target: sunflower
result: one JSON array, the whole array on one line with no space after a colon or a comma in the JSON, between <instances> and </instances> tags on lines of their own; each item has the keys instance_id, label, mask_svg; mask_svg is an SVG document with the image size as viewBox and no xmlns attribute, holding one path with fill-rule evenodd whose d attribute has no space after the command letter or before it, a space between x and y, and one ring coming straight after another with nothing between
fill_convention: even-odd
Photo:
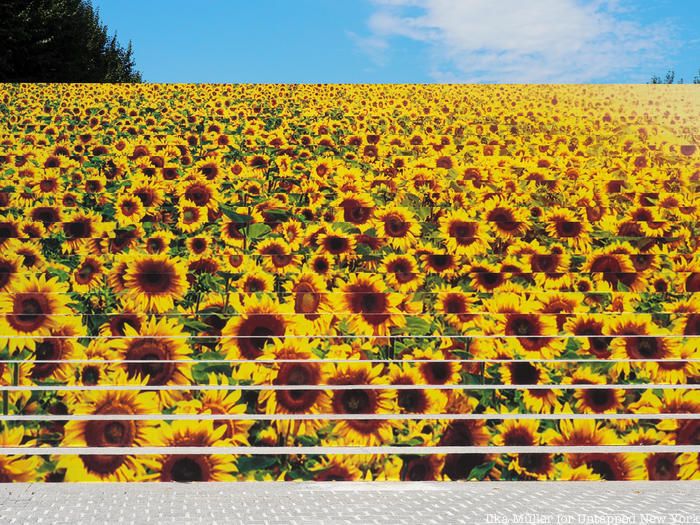
<instances>
[{"instance_id":1,"label":"sunflower","mask_svg":"<svg viewBox=\"0 0 700 525\"><path fill-rule=\"evenodd\" d=\"M448 251L457 255L473 256L483 253L488 245L488 240L482 232L480 224L464 210L460 209L451 211L439 219L439 229L441 236L444 240L445 246Z\"/></svg>"},{"instance_id":2,"label":"sunflower","mask_svg":"<svg viewBox=\"0 0 700 525\"><path fill-rule=\"evenodd\" d=\"M604 480L611 481L616 481L639 480L647 479L644 464L639 454L607 453L587 453L585 454L570 454L566 456L567 462L574 468L584 465L590 469Z\"/></svg>"},{"instance_id":3,"label":"sunflower","mask_svg":"<svg viewBox=\"0 0 700 525\"><path fill-rule=\"evenodd\" d=\"M440 439L438 446L486 446L490 441L490 434L482 420L453 420L446 428ZM481 453L475 454L455 453L445 455L442 474L452 480L469 479L473 469L488 463L491 459L490 455Z\"/></svg>"},{"instance_id":4,"label":"sunflower","mask_svg":"<svg viewBox=\"0 0 700 525\"><path fill-rule=\"evenodd\" d=\"M156 209L163 205L165 193L161 184L156 178L152 178L140 176L136 176L131 179L130 193L139 199L147 214L151 208Z\"/></svg>"},{"instance_id":5,"label":"sunflower","mask_svg":"<svg viewBox=\"0 0 700 525\"><path fill-rule=\"evenodd\" d=\"M621 389L609 388L582 388L574 391L574 397L576 400L576 407L580 413L593 413L597 414L608 413L617 413L620 409L624 407L625 397L625 391ZM574 371L572 375L563 378L562 384L583 385L603 385L607 384L607 377L593 373L589 367L579 367Z\"/></svg>"},{"instance_id":6,"label":"sunflower","mask_svg":"<svg viewBox=\"0 0 700 525\"><path fill-rule=\"evenodd\" d=\"M423 284L425 278L419 270L417 261L412 255L404 254L387 254L382 261L381 271L386 277L389 286L399 293L405 293L416 292Z\"/></svg>"},{"instance_id":7,"label":"sunflower","mask_svg":"<svg viewBox=\"0 0 700 525\"><path fill-rule=\"evenodd\" d=\"M90 339L88 346L78 345L73 359L78 360L83 360L88 362L76 363L72 365L73 373L69 375L67 383L70 385L82 385L89 386L101 384L108 384L116 375L118 365L107 361L115 360L116 356L112 347L111 341L100 338ZM80 403L82 392L78 392L76 398Z\"/></svg>"},{"instance_id":8,"label":"sunflower","mask_svg":"<svg viewBox=\"0 0 700 525\"><path fill-rule=\"evenodd\" d=\"M368 363L337 363L329 376L328 382L331 395L331 405L333 414L361 415L384 414L393 414L397 411L395 395L392 390L376 388L362 388L362 386L385 384L385 380L382 376L383 366L377 365L373 367ZM349 445L375 446L390 443L392 439L392 421L373 419L364 420L358 419L339 420L332 428L332 434L338 436L343 443ZM355 388L339 390L332 386L349 386L355 386Z\"/></svg>"},{"instance_id":9,"label":"sunflower","mask_svg":"<svg viewBox=\"0 0 700 525\"><path fill-rule=\"evenodd\" d=\"M670 359L678 356L680 352L679 347L679 339L665 336L671 334L654 325L650 314L629 313L616 315L610 322L609 330L611 335L615 336L611 343L612 351L612 357L622 361L614 364L610 371L613 377L629 376L631 369L629 359L643 360L648 359ZM656 374L659 369L659 363L645 363L645 368L652 374Z\"/></svg>"},{"instance_id":10,"label":"sunflower","mask_svg":"<svg viewBox=\"0 0 700 525\"><path fill-rule=\"evenodd\" d=\"M73 252L80 252L84 251L92 239L98 238L102 235L110 232L113 228L113 224L102 222L102 216L94 212L82 210L80 211L73 211L68 214L62 224L65 240L61 246L64 253Z\"/></svg>"},{"instance_id":11,"label":"sunflower","mask_svg":"<svg viewBox=\"0 0 700 525\"><path fill-rule=\"evenodd\" d=\"M536 419L507 419L495 427L492 442L493 446L537 446L542 444L542 439L539 429L540 422ZM540 453L519 453L510 455L512 460L508 463L508 469L512 470L528 479L544 480L553 478L554 470L554 463L552 454ZM512 412L504 409L504 413L517 413L517 409ZM503 464L502 460L497 460L497 464Z\"/></svg>"},{"instance_id":12,"label":"sunflower","mask_svg":"<svg viewBox=\"0 0 700 525\"><path fill-rule=\"evenodd\" d=\"M553 238L571 247L579 253L586 253L591 247L590 225L587 220L582 220L572 211L568 209L554 209L544 214L543 221L546 221L546 232Z\"/></svg>"},{"instance_id":13,"label":"sunflower","mask_svg":"<svg viewBox=\"0 0 700 525\"><path fill-rule=\"evenodd\" d=\"M282 239L276 238L268 238L257 244L255 251L261 256L263 268L269 272L282 273L288 272L299 267L301 263L301 256L293 253L288 243Z\"/></svg>"},{"instance_id":14,"label":"sunflower","mask_svg":"<svg viewBox=\"0 0 700 525\"><path fill-rule=\"evenodd\" d=\"M177 187L179 197L186 203L190 203L196 207L201 208L217 209L220 196L217 186L205 178L201 177L190 177L188 180L180 182Z\"/></svg>"},{"instance_id":15,"label":"sunflower","mask_svg":"<svg viewBox=\"0 0 700 525\"><path fill-rule=\"evenodd\" d=\"M557 472L555 479L562 481L598 481L602 480L601 476L585 464L582 464L574 468L564 461L557 464Z\"/></svg>"},{"instance_id":16,"label":"sunflower","mask_svg":"<svg viewBox=\"0 0 700 525\"><path fill-rule=\"evenodd\" d=\"M0 249L6 250L9 245L14 242L14 239L20 238L20 228L21 224L18 220L8 217L0 216Z\"/></svg>"},{"instance_id":17,"label":"sunflower","mask_svg":"<svg viewBox=\"0 0 700 525\"><path fill-rule=\"evenodd\" d=\"M128 258L123 280L126 289L123 298L125 304L139 312L152 312L161 313L172 309L176 301L182 299L187 289L186 270L183 263L178 259L162 254L156 255L136 255Z\"/></svg>"},{"instance_id":18,"label":"sunflower","mask_svg":"<svg viewBox=\"0 0 700 525\"><path fill-rule=\"evenodd\" d=\"M332 315L327 315L333 312L333 302L330 297L327 284L322 277L314 273L307 271L303 271L284 284L285 291L292 295L294 302L294 312L304 316L306 320L313 324L314 333L328 333L329 326L332 319Z\"/></svg>"},{"instance_id":19,"label":"sunflower","mask_svg":"<svg viewBox=\"0 0 700 525\"><path fill-rule=\"evenodd\" d=\"M249 267L245 273L236 282L236 288L242 293L248 294L261 293L267 293L274 292L275 288L275 279L273 275L265 271L261 268L253 267Z\"/></svg>"},{"instance_id":20,"label":"sunflower","mask_svg":"<svg viewBox=\"0 0 700 525\"><path fill-rule=\"evenodd\" d=\"M142 325L147 319L146 314L127 311L123 311L119 312L114 312L109 316L107 321L102 324L99 328L99 334L105 336L122 337L126 335L125 327L128 325L137 332L140 331Z\"/></svg>"},{"instance_id":21,"label":"sunflower","mask_svg":"<svg viewBox=\"0 0 700 525\"><path fill-rule=\"evenodd\" d=\"M351 456L328 455L324 457L317 463L309 467L311 473L314 481L356 481L362 479L362 472L357 464L357 459Z\"/></svg>"},{"instance_id":22,"label":"sunflower","mask_svg":"<svg viewBox=\"0 0 700 525\"><path fill-rule=\"evenodd\" d=\"M125 334L124 338L115 340L113 348L117 356L124 361L122 365L130 378L138 379L143 377L149 385L183 385L191 383L191 363L177 363L177 361L189 359L192 352L183 335L182 327L175 318L162 317L158 319L153 317L140 324L138 331L133 328L131 324L126 323L123 327ZM161 390L160 393L165 400L169 394L167 390ZM128 361L150 361L148 363Z\"/></svg>"},{"instance_id":23,"label":"sunflower","mask_svg":"<svg viewBox=\"0 0 700 525\"><path fill-rule=\"evenodd\" d=\"M388 241L390 245L396 249L403 250L407 250L415 245L416 241L420 234L420 226L415 217L412 211L407 208L390 205L381 209L376 212L376 217L373 223L379 237Z\"/></svg>"},{"instance_id":24,"label":"sunflower","mask_svg":"<svg viewBox=\"0 0 700 525\"><path fill-rule=\"evenodd\" d=\"M653 382L657 384L687 384L691 378L695 378L700 377L700 364L692 359L696 359L698 354L698 349L692 345L686 344L676 344L671 346L678 349L677 360L668 359L661 361L644 363L647 372L650 376Z\"/></svg>"},{"instance_id":25,"label":"sunflower","mask_svg":"<svg viewBox=\"0 0 700 525\"><path fill-rule=\"evenodd\" d=\"M565 340L557 336L558 331L556 321L551 315L543 315L539 313L542 309L541 303L531 299L526 299L520 294L504 293L491 299L484 301L484 309L491 313L502 314L497 316L497 333L504 335L509 343L514 342L518 343L516 349L528 358L553 359L564 351Z\"/></svg>"},{"instance_id":26,"label":"sunflower","mask_svg":"<svg viewBox=\"0 0 700 525\"><path fill-rule=\"evenodd\" d=\"M317 346L314 341L302 340L276 340L274 346L263 354L262 359L269 360L287 360L283 362L274 364L271 373L271 382L275 385L296 385L305 386L325 384L329 372L327 364L311 361L315 356L312 350ZM301 415L325 413L331 412L330 397L327 391L300 388L299 390L264 390L259 394L258 403L266 414L291 414ZM277 430L286 436L313 435L325 422L321 420L298 420L278 419L273 423Z\"/></svg>"},{"instance_id":27,"label":"sunflower","mask_svg":"<svg viewBox=\"0 0 700 525\"><path fill-rule=\"evenodd\" d=\"M474 299L468 294L459 288L442 285L436 289L435 311L442 315L447 322L457 330L464 331L469 327L478 315L474 306Z\"/></svg>"},{"instance_id":28,"label":"sunflower","mask_svg":"<svg viewBox=\"0 0 700 525\"><path fill-rule=\"evenodd\" d=\"M610 245L610 246L596 250L588 257L581 270L581 272L592 274L593 280L600 285L605 285L601 290L610 291L615 291L621 289L628 289L632 291L640 291L644 289L644 279L637 273L629 255L625 252L626 248L619 245Z\"/></svg>"},{"instance_id":29,"label":"sunflower","mask_svg":"<svg viewBox=\"0 0 700 525\"><path fill-rule=\"evenodd\" d=\"M680 454L668 453L653 453L647 454L644 458L644 465L647 475L642 478L654 481L672 481L681 479L680 476L681 465L679 464Z\"/></svg>"},{"instance_id":30,"label":"sunflower","mask_svg":"<svg viewBox=\"0 0 700 525\"><path fill-rule=\"evenodd\" d=\"M31 272L36 272L43 271L46 267L46 259L42 252L41 245L36 241L27 241L18 246L12 251L20 258L22 267L25 270Z\"/></svg>"},{"instance_id":31,"label":"sunflower","mask_svg":"<svg viewBox=\"0 0 700 525\"><path fill-rule=\"evenodd\" d=\"M85 256L71 274L71 281L74 292L86 293L93 289L98 288L103 285L104 273L103 263L97 257L91 256Z\"/></svg>"},{"instance_id":32,"label":"sunflower","mask_svg":"<svg viewBox=\"0 0 700 525\"><path fill-rule=\"evenodd\" d=\"M576 340L580 345L580 350L592 354L595 358L604 359L610 358L612 355L611 343L614 338L603 335L608 333L607 318L589 314L578 314L569 318L564 324L563 329L565 333L577 336Z\"/></svg>"},{"instance_id":33,"label":"sunflower","mask_svg":"<svg viewBox=\"0 0 700 525\"><path fill-rule=\"evenodd\" d=\"M190 237L185 241L185 245L189 253L196 257L207 257L212 255L212 245L214 244L212 240L206 237L200 236L196 237Z\"/></svg>"},{"instance_id":34,"label":"sunflower","mask_svg":"<svg viewBox=\"0 0 700 525\"><path fill-rule=\"evenodd\" d=\"M279 338L296 333L309 333L305 328L305 324L294 315L292 305L284 303L278 303L268 296L257 297L249 296L233 301L233 306L238 315L230 318L222 330L221 348L227 359L257 359L262 355L268 343L272 343L274 338Z\"/></svg>"},{"instance_id":35,"label":"sunflower","mask_svg":"<svg viewBox=\"0 0 700 525\"><path fill-rule=\"evenodd\" d=\"M127 226L137 224L141 222L145 215L146 211L140 199L133 195L126 194L119 197L115 205L115 218L120 226Z\"/></svg>"},{"instance_id":36,"label":"sunflower","mask_svg":"<svg viewBox=\"0 0 700 525\"><path fill-rule=\"evenodd\" d=\"M510 361L499 366L499 373L503 384L510 385L543 385L550 384L550 379L548 371L539 363L534 363L520 360L522 361ZM561 404L557 390L549 389L521 389L524 406L530 411L536 413L558 413L561 409Z\"/></svg>"},{"instance_id":37,"label":"sunflower","mask_svg":"<svg viewBox=\"0 0 700 525\"><path fill-rule=\"evenodd\" d=\"M421 388L409 389L399 389L396 393L397 404L401 413L442 414L446 410L447 397L445 393L440 390L424 388L425 380L421 373L415 368L407 363L400 366L395 364L389 365L388 377L389 383L393 385L421 385Z\"/></svg>"},{"instance_id":38,"label":"sunflower","mask_svg":"<svg viewBox=\"0 0 700 525\"><path fill-rule=\"evenodd\" d=\"M516 205L508 199L498 197L489 200L485 205L483 210L479 210L479 215L488 223L490 232L489 238L493 237L505 239L512 239L520 237L529 229L527 213L525 209Z\"/></svg>"},{"instance_id":39,"label":"sunflower","mask_svg":"<svg viewBox=\"0 0 700 525\"><path fill-rule=\"evenodd\" d=\"M206 208L201 208L196 206L188 205L188 201L184 201L182 205L179 208L178 219L177 224L180 230L185 234L190 234L195 232L205 225L208 217Z\"/></svg>"},{"instance_id":40,"label":"sunflower","mask_svg":"<svg viewBox=\"0 0 700 525\"><path fill-rule=\"evenodd\" d=\"M367 224L372 218L375 204L370 194L364 193L354 193L343 193L339 195L332 205L339 207L343 210L343 220L348 223L359 225Z\"/></svg>"},{"instance_id":41,"label":"sunflower","mask_svg":"<svg viewBox=\"0 0 700 525\"><path fill-rule=\"evenodd\" d=\"M73 367L70 363L60 362L76 359L81 347L78 338L86 333L79 317L64 316L59 318L56 326L51 328L47 338L37 338L33 357L37 362L33 363L29 374L33 382L38 382L47 380L66 381Z\"/></svg>"},{"instance_id":42,"label":"sunflower","mask_svg":"<svg viewBox=\"0 0 700 525\"><path fill-rule=\"evenodd\" d=\"M250 226L255 223L264 223L264 219L261 214L256 211L249 211L249 207L235 207L234 211L241 216L234 220L228 217L224 217L220 223L220 229L221 237L226 244L230 246L242 247L245 243L247 233Z\"/></svg>"},{"instance_id":43,"label":"sunflower","mask_svg":"<svg viewBox=\"0 0 700 525\"><path fill-rule=\"evenodd\" d=\"M335 264L333 260L330 256L326 254L319 253L312 256L308 264L308 269L319 275L327 275L331 273L335 268Z\"/></svg>"},{"instance_id":44,"label":"sunflower","mask_svg":"<svg viewBox=\"0 0 700 525\"><path fill-rule=\"evenodd\" d=\"M319 253L325 253L329 255L338 257L341 261L349 258L353 258L357 242L354 236L344 233L341 231L331 230L324 233L318 234L317 241L319 248Z\"/></svg>"},{"instance_id":45,"label":"sunflower","mask_svg":"<svg viewBox=\"0 0 700 525\"><path fill-rule=\"evenodd\" d=\"M47 279L43 274L38 277L32 275L23 275L13 284L13 291L0 294L0 332L3 336L4 344L12 352L26 348L35 352L36 346L36 338L50 335L50 331L60 326L61 316L71 314L71 309L67 306L68 298L66 284L58 282L56 278Z\"/></svg>"},{"instance_id":46,"label":"sunflower","mask_svg":"<svg viewBox=\"0 0 700 525\"><path fill-rule=\"evenodd\" d=\"M205 481L235 481L236 466L234 456L221 454L206 454L194 452L189 454L170 454L151 457L144 457L142 461L153 473L147 475L145 479L152 481L200 482ZM232 441L224 437L227 431L227 425L221 425L215 428L212 420L199 421L179 420L170 424L163 422L156 428L149 429L147 440L150 445L169 447L197 447L232 446Z\"/></svg>"},{"instance_id":47,"label":"sunflower","mask_svg":"<svg viewBox=\"0 0 700 525\"><path fill-rule=\"evenodd\" d=\"M680 479L689 480L696 480L700 479L700 453L682 453L677 460L679 468L679 475Z\"/></svg>"},{"instance_id":48,"label":"sunflower","mask_svg":"<svg viewBox=\"0 0 700 525\"><path fill-rule=\"evenodd\" d=\"M452 359L442 350L435 350L428 348L416 348L409 354L404 354L404 359L414 359L419 362L415 365L422 377L423 384L433 385L456 384L461 383L462 379L461 372L462 368L459 362Z\"/></svg>"},{"instance_id":49,"label":"sunflower","mask_svg":"<svg viewBox=\"0 0 700 525\"><path fill-rule=\"evenodd\" d=\"M544 442L551 446L584 446L607 445L618 445L623 443L614 430L605 426L603 421L591 419L577 419L573 420L561 419L558 424L558 428L550 428L544 431L542 435ZM562 413L571 413L571 408L567 405Z\"/></svg>"},{"instance_id":50,"label":"sunflower","mask_svg":"<svg viewBox=\"0 0 700 525\"><path fill-rule=\"evenodd\" d=\"M149 441L148 432L153 425L150 420L99 419L71 420L65 425L62 446L77 447L135 447L154 444ZM137 455L65 455L59 457L57 468L66 470L65 481L125 481L140 480L145 472ZM157 414L160 407L155 392L140 392L136 389L116 391L88 391L83 393L79 403L75 404L74 413L82 415L118 415ZM115 384L141 384L132 382L119 371L114 378Z\"/></svg>"},{"instance_id":51,"label":"sunflower","mask_svg":"<svg viewBox=\"0 0 700 525\"><path fill-rule=\"evenodd\" d=\"M421 456L401 456L402 462L401 471L399 479L407 481L433 481L442 479L441 472L444 466L444 459L437 455L425 455Z\"/></svg>"},{"instance_id":52,"label":"sunflower","mask_svg":"<svg viewBox=\"0 0 700 525\"><path fill-rule=\"evenodd\" d=\"M220 390L202 390L197 399L186 401L180 401L174 405L173 413L180 414L198 414L239 415L247 413L248 405L242 401L242 392L238 390ZM251 420L232 419L214 421L214 429L222 426L226 428L223 438L231 441L232 445L249 445L249 431L255 422ZM227 386L233 383L225 375L210 373L208 377L208 384L215 386Z\"/></svg>"},{"instance_id":53,"label":"sunflower","mask_svg":"<svg viewBox=\"0 0 700 525\"><path fill-rule=\"evenodd\" d=\"M334 311L343 316L348 322L350 330L356 335L365 335L368 331L374 336L387 336L391 327L405 325L405 318L398 310L398 305L402 298L396 294L387 291L386 286L379 276L371 274L363 275L352 274L346 282L339 284L339 293L335 299Z\"/></svg>"},{"instance_id":54,"label":"sunflower","mask_svg":"<svg viewBox=\"0 0 700 525\"><path fill-rule=\"evenodd\" d=\"M0 256L0 293L11 292L14 287L14 283L21 274L22 261L19 255L15 253L6 253Z\"/></svg>"},{"instance_id":55,"label":"sunflower","mask_svg":"<svg viewBox=\"0 0 700 525\"><path fill-rule=\"evenodd\" d=\"M0 483L21 482L29 482L38 481L41 475L39 471L42 461L39 457L35 456L21 455L11 455L3 454L0 458ZM23 426L18 426L11 428L5 425L0 434L0 447L9 447L36 446L36 441L32 439L25 439L25 430Z\"/></svg>"},{"instance_id":56,"label":"sunflower","mask_svg":"<svg viewBox=\"0 0 700 525\"><path fill-rule=\"evenodd\" d=\"M423 246L418 250L417 248L416 253L420 255L420 259L425 273L434 273L447 278L455 276L460 268L460 261L457 256L450 254L442 253L431 247L427 246Z\"/></svg>"}]
</instances>

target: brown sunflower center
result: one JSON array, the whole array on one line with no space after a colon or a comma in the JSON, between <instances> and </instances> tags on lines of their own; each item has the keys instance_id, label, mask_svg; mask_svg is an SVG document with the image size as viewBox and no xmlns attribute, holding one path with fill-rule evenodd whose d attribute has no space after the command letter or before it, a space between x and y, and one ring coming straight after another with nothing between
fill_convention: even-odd
<instances>
[{"instance_id":1,"label":"brown sunflower center","mask_svg":"<svg viewBox=\"0 0 700 525\"><path fill-rule=\"evenodd\" d=\"M309 363L283 363L273 384L280 385L305 385L318 384L320 377L319 371L316 365ZM279 403L289 411L298 412L304 412L313 406L320 394L320 391L299 389L300 390L281 390L276 392L276 396Z\"/></svg>"},{"instance_id":2,"label":"brown sunflower center","mask_svg":"<svg viewBox=\"0 0 700 525\"><path fill-rule=\"evenodd\" d=\"M510 446L529 446L534 444L534 440L532 435L524 428L517 427L507 431L503 437L505 445Z\"/></svg>"},{"instance_id":3,"label":"brown sunflower center","mask_svg":"<svg viewBox=\"0 0 700 525\"><path fill-rule=\"evenodd\" d=\"M13 303L13 315L7 317L10 325L18 331L27 332L32 332L40 328L48 318L51 310L48 299L45 294L30 292L25 293L20 293L15 296Z\"/></svg>"},{"instance_id":4,"label":"brown sunflower center","mask_svg":"<svg viewBox=\"0 0 700 525\"><path fill-rule=\"evenodd\" d=\"M267 314L257 314L247 317L242 323L238 332L238 344L241 352L246 359L254 359L262 354L262 350L273 338L283 336L285 332L285 328L284 321L275 315Z\"/></svg>"},{"instance_id":5,"label":"brown sunflower center","mask_svg":"<svg viewBox=\"0 0 700 525\"><path fill-rule=\"evenodd\" d=\"M675 455L666 453L658 453L650 456L646 462L650 477L653 480L674 480L678 479L678 468L675 462Z\"/></svg>"},{"instance_id":6,"label":"brown sunflower center","mask_svg":"<svg viewBox=\"0 0 700 525\"><path fill-rule=\"evenodd\" d=\"M431 254L427 256L427 262L431 268L438 272L444 271L452 267L454 259L451 255L447 254Z\"/></svg>"},{"instance_id":7,"label":"brown sunflower center","mask_svg":"<svg viewBox=\"0 0 700 525\"><path fill-rule=\"evenodd\" d=\"M555 221L555 226L557 234L561 237L569 238L576 237L581 234L583 228L580 222L568 221Z\"/></svg>"},{"instance_id":8,"label":"brown sunflower center","mask_svg":"<svg viewBox=\"0 0 700 525\"><path fill-rule=\"evenodd\" d=\"M421 370L426 379L429 384L443 384L448 381L452 374L452 369L447 362L432 361L421 364Z\"/></svg>"},{"instance_id":9,"label":"brown sunflower center","mask_svg":"<svg viewBox=\"0 0 700 525\"><path fill-rule=\"evenodd\" d=\"M339 236L327 236L324 242L327 251L332 254L340 254L346 252L349 248L349 242L347 238Z\"/></svg>"},{"instance_id":10,"label":"brown sunflower center","mask_svg":"<svg viewBox=\"0 0 700 525\"><path fill-rule=\"evenodd\" d=\"M446 298L444 302L444 306L446 313L451 314L460 314L465 312L467 304L465 300L462 296L455 294L449 294Z\"/></svg>"},{"instance_id":11,"label":"brown sunflower center","mask_svg":"<svg viewBox=\"0 0 700 525\"><path fill-rule=\"evenodd\" d=\"M90 386L98 384L99 379L101 374L99 368L95 366L86 366L81 372L80 377L82 384Z\"/></svg>"},{"instance_id":12,"label":"brown sunflower center","mask_svg":"<svg viewBox=\"0 0 700 525\"><path fill-rule=\"evenodd\" d=\"M403 217L397 214L389 214L384 218L384 222L385 230L388 236L393 237L404 237L408 232L410 228L410 223L406 221Z\"/></svg>"},{"instance_id":13,"label":"brown sunflower center","mask_svg":"<svg viewBox=\"0 0 700 525\"><path fill-rule=\"evenodd\" d=\"M359 201L352 199L347 199L342 204L344 211L344 221L354 224L364 224L370 217L372 209L368 207L363 207Z\"/></svg>"},{"instance_id":14,"label":"brown sunflower center","mask_svg":"<svg viewBox=\"0 0 700 525\"><path fill-rule=\"evenodd\" d=\"M141 324L138 318L135 314L117 314L119 315L112 316L109 321L109 327L111 335L116 336L122 336L126 335L125 327L128 325L136 331L140 329Z\"/></svg>"},{"instance_id":15,"label":"brown sunflower center","mask_svg":"<svg viewBox=\"0 0 700 525\"><path fill-rule=\"evenodd\" d=\"M175 275L172 267L164 261L145 261L140 266L136 278L138 284L141 290L149 294L161 294L171 290L175 282Z\"/></svg>"},{"instance_id":16,"label":"brown sunflower center","mask_svg":"<svg viewBox=\"0 0 700 525\"><path fill-rule=\"evenodd\" d=\"M662 348L659 345L659 341L654 337L639 337L637 338L629 338L627 341L627 347L630 357L637 359L650 359L659 358L663 356Z\"/></svg>"},{"instance_id":17,"label":"brown sunflower center","mask_svg":"<svg viewBox=\"0 0 700 525\"><path fill-rule=\"evenodd\" d=\"M593 412L602 413L615 407L617 402L615 392L613 389L588 389L584 391L584 402Z\"/></svg>"},{"instance_id":18,"label":"brown sunflower center","mask_svg":"<svg viewBox=\"0 0 700 525\"><path fill-rule=\"evenodd\" d=\"M353 313L357 314L361 314L366 322L372 325L381 325L388 319L390 315L387 311L387 299L385 294L376 291L372 286L359 285L351 288L350 295L350 306Z\"/></svg>"},{"instance_id":19,"label":"brown sunflower center","mask_svg":"<svg viewBox=\"0 0 700 525\"><path fill-rule=\"evenodd\" d=\"M64 223L63 228L65 234L68 239L73 239L86 238L90 236L92 230L90 220L88 219L82 219L78 220Z\"/></svg>"},{"instance_id":20,"label":"brown sunflower center","mask_svg":"<svg viewBox=\"0 0 700 525\"><path fill-rule=\"evenodd\" d=\"M475 240L476 226L473 222L457 221L453 221L450 225L448 230L450 237L456 239L457 243L461 245L465 245L472 244Z\"/></svg>"},{"instance_id":21,"label":"brown sunflower center","mask_svg":"<svg viewBox=\"0 0 700 525\"><path fill-rule=\"evenodd\" d=\"M198 456L176 456L169 456L161 470L161 481L187 482L196 482L207 481L210 477L210 470L204 457Z\"/></svg>"},{"instance_id":22,"label":"brown sunflower center","mask_svg":"<svg viewBox=\"0 0 700 525\"><path fill-rule=\"evenodd\" d=\"M148 376L148 385L166 385L176 371L176 364L171 362L165 362L171 359L170 341L161 339L151 338L143 338L141 339L134 339L130 342L126 352L126 360L147 361L150 362L128 363L127 368L127 372L131 378L137 375Z\"/></svg>"},{"instance_id":23,"label":"brown sunflower center","mask_svg":"<svg viewBox=\"0 0 700 525\"><path fill-rule=\"evenodd\" d=\"M398 391L398 404L400 408L409 413L423 413L426 409L428 405L427 399L424 391L419 389L402 389Z\"/></svg>"},{"instance_id":24,"label":"brown sunflower center","mask_svg":"<svg viewBox=\"0 0 700 525\"><path fill-rule=\"evenodd\" d=\"M507 208L497 207L487 214L487 221L494 222L499 230L506 232L512 232L516 230L520 227L520 222L516 221L513 212Z\"/></svg>"},{"instance_id":25,"label":"brown sunflower center","mask_svg":"<svg viewBox=\"0 0 700 525\"><path fill-rule=\"evenodd\" d=\"M349 390L341 391L336 394L339 398L342 409L342 413L357 414L365 414L374 412L374 406L373 397L369 391L358 389L356 390Z\"/></svg>"},{"instance_id":26,"label":"brown sunflower center","mask_svg":"<svg viewBox=\"0 0 700 525\"><path fill-rule=\"evenodd\" d=\"M408 260L402 259L397 259L387 264L387 271L394 274L394 276L399 283L403 284L409 282L413 279L413 268L411 264Z\"/></svg>"},{"instance_id":27,"label":"brown sunflower center","mask_svg":"<svg viewBox=\"0 0 700 525\"><path fill-rule=\"evenodd\" d=\"M519 361L521 362L512 362L509 366L511 374L511 382L516 385L530 385L539 383L540 372L534 365L528 362Z\"/></svg>"},{"instance_id":28,"label":"brown sunflower center","mask_svg":"<svg viewBox=\"0 0 700 525\"><path fill-rule=\"evenodd\" d=\"M212 196L209 190L205 186L197 185L193 185L188 188L185 193L185 197L196 204L196 205L201 207L206 205L208 203Z\"/></svg>"},{"instance_id":29,"label":"brown sunflower center","mask_svg":"<svg viewBox=\"0 0 700 525\"><path fill-rule=\"evenodd\" d=\"M301 283L295 287L295 313L312 314L317 312L320 302L320 296L310 284L306 283Z\"/></svg>"},{"instance_id":30,"label":"brown sunflower center","mask_svg":"<svg viewBox=\"0 0 700 525\"><path fill-rule=\"evenodd\" d=\"M686 291L691 293L700 292L700 272L695 272L688 275L685 284Z\"/></svg>"},{"instance_id":31,"label":"brown sunflower center","mask_svg":"<svg viewBox=\"0 0 700 525\"><path fill-rule=\"evenodd\" d=\"M37 361L47 361L58 360L62 358L63 350L63 341L55 339L48 339L40 342L36 344L35 356ZM59 363L35 363L31 371L31 378L37 380L44 379L48 377L59 367Z\"/></svg>"}]
</instances>

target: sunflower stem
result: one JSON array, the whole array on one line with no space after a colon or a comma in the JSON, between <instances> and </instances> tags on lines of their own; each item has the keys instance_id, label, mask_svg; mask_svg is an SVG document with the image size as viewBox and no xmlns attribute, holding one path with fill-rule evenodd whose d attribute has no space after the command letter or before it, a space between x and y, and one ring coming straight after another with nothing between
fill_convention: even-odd
<instances>
[{"instance_id":1,"label":"sunflower stem","mask_svg":"<svg viewBox=\"0 0 700 525\"><path fill-rule=\"evenodd\" d=\"M223 313L227 312L228 303L229 305L230 284L230 276L228 275L226 276L225 295L225 300L223 309Z\"/></svg>"}]
</instances>

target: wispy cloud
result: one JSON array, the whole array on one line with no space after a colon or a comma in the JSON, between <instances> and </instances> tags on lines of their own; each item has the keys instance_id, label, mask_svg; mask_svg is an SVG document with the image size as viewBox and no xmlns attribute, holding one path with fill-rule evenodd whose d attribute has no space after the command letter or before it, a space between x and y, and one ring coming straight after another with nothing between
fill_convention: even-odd
<instances>
[{"instance_id":1,"label":"wispy cloud","mask_svg":"<svg viewBox=\"0 0 700 525\"><path fill-rule=\"evenodd\" d=\"M425 67L434 79L442 81L507 82L583 82L605 80L617 73L633 70L643 64L657 62L669 47L668 28L662 23L643 25L635 21L629 7L616 0L373 0L374 10L367 22L369 34L357 39L361 46L372 49L377 54L385 52L396 39L403 38L426 43L433 59Z\"/></svg>"}]
</instances>

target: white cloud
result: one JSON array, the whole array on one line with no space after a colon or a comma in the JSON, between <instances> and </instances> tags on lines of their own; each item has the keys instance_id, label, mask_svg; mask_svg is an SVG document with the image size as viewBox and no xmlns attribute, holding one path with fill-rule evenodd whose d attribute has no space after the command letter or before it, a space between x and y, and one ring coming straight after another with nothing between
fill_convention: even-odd
<instances>
[{"instance_id":1,"label":"white cloud","mask_svg":"<svg viewBox=\"0 0 700 525\"><path fill-rule=\"evenodd\" d=\"M583 82L606 79L616 72L631 70L643 64L657 61L667 44L664 25L643 26L630 19L630 13L616 0L373 0L375 8L368 21L369 35L364 38L362 45L381 53L393 39L400 37L425 43L429 48L432 59L426 70L437 80L445 81L506 82Z\"/></svg>"}]
</instances>

